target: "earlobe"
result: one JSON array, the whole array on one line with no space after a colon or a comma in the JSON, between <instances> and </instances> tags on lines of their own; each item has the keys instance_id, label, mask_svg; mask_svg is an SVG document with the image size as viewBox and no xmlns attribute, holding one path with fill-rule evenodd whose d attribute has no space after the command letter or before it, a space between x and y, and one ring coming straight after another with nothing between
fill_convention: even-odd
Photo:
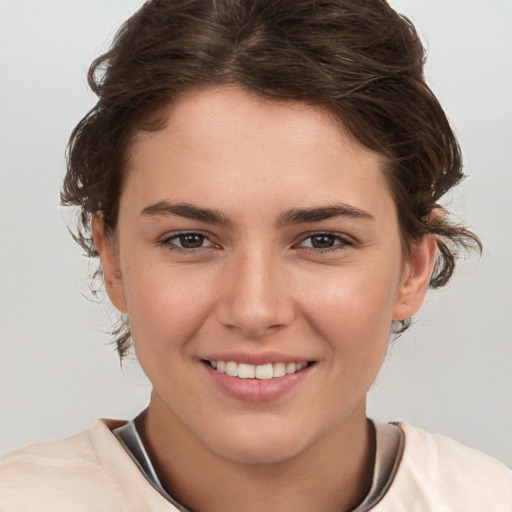
<instances>
[{"instance_id":1,"label":"earlobe","mask_svg":"<svg viewBox=\"0 0 512 512\"><path fill-rule=\"evenodd\" d=\"M412 317L420 308L428 289L430 280L436 257L437 251L437 244L435 239L429 235L424 235L420 243L412 248L412 253L406 267L405 274L402 280L397 296L393 313L393 320L398 321Z\"/></svg>"},{"instance_id":2,"label":"earlobe","mask_svg":"<svg viewBox=\"0 0 512 512\"><path fill-rule=\"evenodd\" d=\"M115 244L111 239L105 229L103 220L99 215L94 215L91 222L93 240L100 257L101 264L106 291L113 305L122 313L126 314L127 310L122 277L120 269L119 260Z\"/></svg>"}]
</instances>

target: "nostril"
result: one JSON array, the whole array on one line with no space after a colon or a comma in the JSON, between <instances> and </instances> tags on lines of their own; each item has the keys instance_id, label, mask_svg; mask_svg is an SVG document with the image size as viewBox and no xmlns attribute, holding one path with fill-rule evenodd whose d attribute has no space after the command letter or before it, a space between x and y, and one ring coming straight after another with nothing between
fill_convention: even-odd
<instances>
[{"instance_id":1,"label":"nostril","mask_svg":"<svg viewBox=\"0 0 512 512\"><path fill-rule=\"evenodd\" d=\"M224 326L232 330L236 330L243 333L244 337L257 339L272 332L290 325L295 317L295 313L292 302L283 297L250 297L237 295L235 291L233 296L218 304L216 318Z\"/></svg>"}]
</instances>

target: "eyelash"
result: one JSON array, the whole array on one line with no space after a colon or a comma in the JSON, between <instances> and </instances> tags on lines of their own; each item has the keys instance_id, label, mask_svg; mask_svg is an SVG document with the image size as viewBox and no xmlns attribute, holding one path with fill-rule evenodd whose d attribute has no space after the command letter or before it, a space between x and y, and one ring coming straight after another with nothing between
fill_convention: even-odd
<instances>
[{"instance_id":1,"label":"eyelash","mask_svg":"<svg viewBox=\"0 0 512 512\"><path fill-rule=\"evenodd\" d=\"M345 250L346 248L355 245L352 241L346 237L334 232L317 232L315 233L310 233L305 237L297 244L295 246L308 252L308 253L317 255L320 254L328 254L334 252ZM308 240L311 240L317 237L326 237L331 239L334 243L333 247L323 248L319 248L304 246L301 247L301 245Z\"/></svg>"},{"instance_id":2,"label":"eyelash","mask_svg":"<svg viewBox=\"0 0 512 512\"><path fill-rule=\"evenodd\" d=\"M171 251L175 251L189 253L196 253L201 250L203 250L210 247L214 247L215 245L211 240L208 234L198 231L185 231L183 232L177 232L169 235L164 238L158 242L158 245L166 248ZM206 241L210 242L211 245L205 246L201 245L200 247L195 248L191 248L181 247L174 242L177 240L182 239L187 236L193 236L202 237L202 244Z\"/></svg>"},{"instance_id":3,"label":"eyelash","mask_svg":"<svg viewBox=\"0 0 512 512\"><path fill-rule=\"evenodd\" d=\"M310 233L306 236L302 237L300 241L291 247L300 249L311 254L326 254L342 250L355 244L346 237L334 232L317 232ZM166 248L171 251L176 251L188 253L194 253L212 247L216 246L211 240L209 235L200 231L184 231L174 233L167 236L158 242L158 245ZM325 248L311 247L300 245L308 240L312 241L313 238L324 237L332 239L333 242L336 242L334 246ZM190 248L182 247L174 242L188 236L202 237L201 247ZM206 240L211 244L206 246L202 245Z\"/></svg>"}]
</instances>

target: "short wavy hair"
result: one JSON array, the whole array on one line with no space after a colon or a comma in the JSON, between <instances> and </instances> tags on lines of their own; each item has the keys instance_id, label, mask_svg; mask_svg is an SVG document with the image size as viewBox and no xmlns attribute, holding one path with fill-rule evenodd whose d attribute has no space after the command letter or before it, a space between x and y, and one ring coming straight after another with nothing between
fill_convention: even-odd
<instances>
[{"instance_id":1,"label":"short wavy hair","mask_svg":"<svg viewBox=\"0 0 512 512\"><path fill-rule=\"evenodd\" d=\"M100 215L107 231L115 232L125 163L134 136L139 130L159 130L158 112L191 87L210 84L239 84L270 98L286 98L319 105L329 110L363 146L385 157L385 173L397 207L402 243L407 253L423 235L434 236L439 252L429 286L435 288L445 285L452 275L459 250L482 246L476 235L451 221L447 211L438 204L439 199L463 178L461 152L446 115L423 78L424 49L411 21L397 13L383 0L151 0L122 25L108 51L93 62L88 73L89 85L98 97L97 103L73 130L68 147L68 167L61 194L62 204L78 206L79 214L74 237L90 257L98 257L91 235L92 215ZM131 343L128 319L123 318L112 331L121 357ZM402 331L409 325L406 319L397 331Z\"/></svg>"}]
</instances>

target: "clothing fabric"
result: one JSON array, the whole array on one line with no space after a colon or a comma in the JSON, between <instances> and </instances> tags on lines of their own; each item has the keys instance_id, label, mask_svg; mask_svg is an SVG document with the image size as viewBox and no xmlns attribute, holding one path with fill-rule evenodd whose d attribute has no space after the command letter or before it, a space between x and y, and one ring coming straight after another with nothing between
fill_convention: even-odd
<instances>
[{"instance_id":1,"label":"clothing fabric","mask_svg":"<svg viewBox=\"0 0 512 512\"><path fill-rule=\"evenodd\" d=\"M0 455L0 512L91 512L175 512L179 510L157 491L144 476L112 431L126 423L112 420L98 420L85 432L66 439L41 443ZM500 462L444 436L433 435L404 423L398 423L405 440L402 456L391 484L380 501L372 508L371 512L512 512L512 471Z\"/></svg>"},{"instance_id":2,"label":"clothing fabric","mask_svg":"<svg viewBox=\"0 0 512 512\"><path fill-rule=\"evenodd\" d=\"M396 425L376 422L371 421L375 434L376 447L375 460L372 478L371 487L365 499L353 512L369 512L382 498L391 484L402 456L404 441L404 435L401 429ZM155 470L136 427L135 421L131 420L124 425L112 431L119 440L146 478L156 490L178 509L182 512L192 512L174 499L162 485Z\"/></svg>"},{"instance_id":3,"label":"clothing fabric","mask_svg":"<svg viewBox=\"0 0 512 512\"><path fill-rule=\"evenodd\" d=\"M149 482L157 491L181 512L191 512L187 508L180 504L174 497L169 494L162 484L153 465L144 445L138 431L134 420L130 420L124 425L115 429L112 431L123 446L132 459Z\"/></svg>"}]
</instances>

